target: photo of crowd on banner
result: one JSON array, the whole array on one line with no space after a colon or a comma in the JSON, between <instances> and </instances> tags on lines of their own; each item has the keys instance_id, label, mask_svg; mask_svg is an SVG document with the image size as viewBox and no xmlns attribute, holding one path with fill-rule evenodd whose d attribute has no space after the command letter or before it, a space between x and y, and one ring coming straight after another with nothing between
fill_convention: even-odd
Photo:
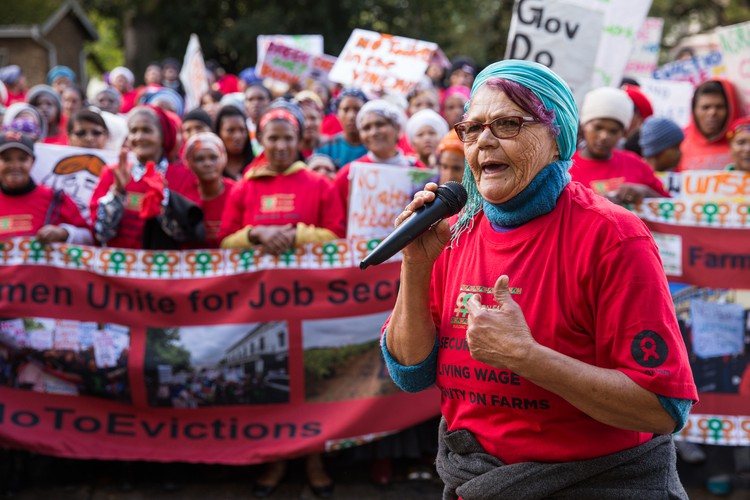
<instances>
[{"instance_id":1,"label":"photo of crowd on banner","mask_svg":"<svg viewBox=\"0 0 750 500\"><path fill-rule=\"evenodd\" d=\"M145 370L149 405L159 407L186 408L231 405L260 405L289 402L289 370L288 366L289 336L287 324L283 322L215 327L211 329L210 339L206 338L206 327L158 328L149 328L146 333Z\"/></svg>"},{"instance_id":2,"label":"photo of crowd on banner","mask_svg":"<svg viewBox=\"0 0 750 500\"><path fill-rule=\"evenodd\" d=\"M382 351L383 327L398 297L400 253L388 260L376 280L359 283L363 273L333 255L373 251L428 183L457 182L478 189L471 167L491 139L507 144L542 126L561 128L534 90L475 80L492 63L453 53L450 59L435 42L356 28L337 57L329 54L323 35L259 35L256 65L232 74L213 60L205 61L198 36L191 36L182 62L172 57L144 68L114 66L95 76L76 66L55 65L41 76L11 54L0 71L0 387L46 394L100 398L162 416L239 406L280 420L321 404L360 404L362 400L408 401L391 376ZM750 446L750 326L750 23L719 27L707 45L678 47L660 58L664 20L647 16L651 1L603 2L613 6L587 6L573 0L516 2L504 60L540 62L569 86L571 113L578 119L568 158L557 156L549 165L573 162L559 177L562 192L568 182L639 217L658 250L700 401L674 435L681 460L694 463L707 460L703 445ZM191 253L193 270L217 258L211 275L183 281L162 278L160 268L143 281L164 280L165 301L188 297L182 288L196 287L186 307L205 308L205 323L172 317L146 324L133 313L133 326L103 322L118 299L134 308L142 302L141 281L100 271L104 255L123 254L140 263ZM392 481L391 459L435 457L436 443L416 436L437 436L440 405L457 396L433 389L432 407L404 412L403 422L353 435L329 435L315 443L319 452L363 445L376 483ZM110 302L88 305L96 317L87 322L63 317L19 317L13 308L38 292L19 285L15 273L36 273L51 286L68 270L68 276L102 275ZM230 320L219 316L207 288L219 285L244 287L263 281L261 298L235 307ZM484 84L503 94L519 111L482 120L466 118ZM257 496L273 491L285 472L285 449L264 443L262 452L243 460L256 464L260 455L270 466L258 481ZM280 263L277 269L225 272L228 250L237 259ZM648 336L632 348L647 368L667 352ZM733 429L719 440L698 432L703 420L724 418ZM298 283L321 269L335 269L325 290L309 291ZM277 272L306 246L315 245L318 261ZM326 297L328 310L311 306L309 316L282 312L285 304L308 307L313 295ZM492 291L463 289L455 304L455 322L466 321L469 295ZM329 412L347 432L367 409ZM458 365L440 364L440 377L470 378ZM473 224L463 210L451 238ZM213 447L200 461L229 460ZM60 283L61 301L73 302L67 283ZM467 351L469 346L441 346L434 351ZM446 312L431 305L433 322ZM508 168L486 163L478 171ZM171 461L168 449L153 459ZM493 204L478 202L475 215ZM289 291L280 284L293 275ZM42 256L31 263L30 251Z\"/></svg>"},{"instance_id":3,"label":"photo of crowd on banner","mask_svg":"<svg viewBox=\"0 0 750 500\"><path fill-rule=\"evenodd\" d=\"M0 320L0 385L50 394L61 394L75 396L90 396L130 403L130 389L128 366L130 334L128 328L118 325L43 318L21 318Z\"/></svg>"}]
</instances>

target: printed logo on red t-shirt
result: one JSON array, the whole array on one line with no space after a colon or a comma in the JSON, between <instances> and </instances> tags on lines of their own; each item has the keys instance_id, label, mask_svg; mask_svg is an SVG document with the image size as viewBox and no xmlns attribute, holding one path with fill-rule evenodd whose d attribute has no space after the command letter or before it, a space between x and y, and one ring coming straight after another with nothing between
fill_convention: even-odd
<instances>
[{"instance_id":1,"label":"printed logo on red t-shirt","mask_svg":"<svg viewBox=\"0 0 750 500\"><path fill-rule=\"evenodd\" d=\"M261 197L260 212L265 213L291 212L294 211L294 204L295 194L283 194L265 195Z\"/></svg>"},{"instance_id":2,"label":"printed logo on red t-shirt","mask_svg":"<svg viewBox=\"0 0 750 500\"><path fill-rule=\"evenodd\" d=\"M475 285L468 285L462 284L459 289L459 292L456 298L454 312L451 322L452 325L465 328L468 323L468 310L467 305L470 298L476 294L485 294L490 296L490 300L480 296L481 303L489 307L498 307L494 302L494 288L490 287ZM509 287L510 294L518 295L522 293L522 288L516 287Z\"/></svg>"},{"instance_id":3,"label":"printed logo on red t-shirt","mask_svg":"<svg viewBox=\"0 0 750 500\"><path fill-rule=\"evenodd\" d=\"M650 330L643 330L634 337L631 346L631 353L635 361L640 365L647 368L655 368L662 365L667 359L669 353L669 349L663 338L655 332Z\"/></svg>"},{"instance_id":4,"label":"printed logo on red t-shirt","mask_svg":"<svg viewBox=\"0 0 750 500\"><path fill-rule=\"evenodd\" d=\"M17 233L31 231L32 229L32 216L27 214L21 215L11 215L3 217L0 217L0 234L9 233Z\"/></svg>"},{"instance_id":5,"label":"printed logo on red t-shirt","mask_svg":"<svg viewBox=\"0 0 750 500\"><path fill-rule=\"evenodd\" d=\"M591 181L590 186L593 191L602 196L604 196L609 193L617 191L625 182L625 177L620 177L616 178L606 179Z\"/></svg>"}]
</instances>

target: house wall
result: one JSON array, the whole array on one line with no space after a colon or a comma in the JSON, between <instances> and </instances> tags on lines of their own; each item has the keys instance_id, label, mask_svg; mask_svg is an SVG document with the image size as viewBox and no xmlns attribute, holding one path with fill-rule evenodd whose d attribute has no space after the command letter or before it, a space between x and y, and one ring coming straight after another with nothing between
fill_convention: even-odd
<instances>
[{"instance_id":1,"label":"house wall","mask_svg":"<svg viewBox=\"0 0 750 500\"><path fill-rule=\"evenodd\" d=\"M46 50L30 38L21 38L17 39L9 38L0 38L0 53L7 56L6 64L16 64L22 68L30 86L40 83L46 83L46 75L49 69L48 56Z\"/></svg>"}]
</instances>

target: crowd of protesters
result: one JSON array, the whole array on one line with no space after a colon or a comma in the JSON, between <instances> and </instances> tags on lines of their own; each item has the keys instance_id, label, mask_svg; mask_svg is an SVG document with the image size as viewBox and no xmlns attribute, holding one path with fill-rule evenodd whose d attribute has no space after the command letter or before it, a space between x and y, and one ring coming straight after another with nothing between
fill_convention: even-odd
<instances>
[{"instance_id":1,"label":"crowd of protesters","mask_svg":"<svg viewBox=\"0 0 750 500\"><path fill-rule=\"evenodd\" d=\"M212 63L207 75L211 86L196 109L185 109L184 93L179 77L180 62L171 59L149 65L140 79L128 67L115 67L83 92L79 75L69 68L58 65L49 71L46 81L29 86L22 68L15 65L0 68L0 108L3 117L0 138L0 229L0 238L35 235L42 243L59 242L145 249L229 248L258 246L275 255L301 244L345 237L351 162L359 162L431 169L440 183L461 180L465 171L464 146L452 127L461 122L478 66L469 58L457 57L448 69L433 64L409 97L364 91L320 81L308 88L272 85L249 68L234 76ZM618 88L596 88L580 104L580 133L571 171L572 178L619 205L638 204L646 197L669 197L655 172L699 169L750 171L750 117L741 117L736 90L730 81L716 78L697 86L692 103L692 123L684 130L668 118L654 116L653 107L635 81ZM35 160L34 143L65 145L119 151L119 161L103 170L90 202L90 218L86 221L70 198L34 181L30 173ZM189 407L216 404L250 404L251 385L197 376L182 384L165 385L154 396L160 405ZM385 485L392 479L391 458L413 457L418 467L435 454L434 441L420 438L426 429L418 427L372 445L372 480ZM333 484L317 455L305 462L310 484L317 496L330 496ZM286 472L285 462L276 462L258 478L255 496L270 496ZM500 117L482 127L523 126L527 117ZM436 434L436 422L430 422L426 434ZM412 443L406 447L393 443L400 439ZM109 395L121 399L124 389Z\"/></svg>"}]
</instances>

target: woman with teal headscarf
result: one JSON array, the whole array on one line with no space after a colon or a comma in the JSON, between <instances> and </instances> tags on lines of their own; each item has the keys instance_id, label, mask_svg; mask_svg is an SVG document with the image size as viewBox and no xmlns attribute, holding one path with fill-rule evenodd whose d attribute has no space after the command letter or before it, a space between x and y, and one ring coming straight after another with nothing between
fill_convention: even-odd
<instances>
[{"instance_id":1,"label":"woman with teal headscarf","mask_svg":"<svg viewBox=\"0 0 750 500\"><path fill-rule=\"evenodd\" d=\"M575 148L578 114L570 89L554 72L537 63L511 60L491 64L475 79L464 120L454 127L465 146L466 166L463 182L470 201L455 219L442 221L403 250L400 291L391 317L384 327L382 347L392 378L403 390L420 391L436 383L441 393L442 418L437 468L445 484L445 498L545 498L552 496L612 498L640 490L673 498L687 498L677 475L671 433L682 428L697 394L659 255L650 233L638 218L571 180L568 171ZM397 226L423 204L433 200L437 186L429 183L395 220Z\"/></svg>"}]
</instances>

